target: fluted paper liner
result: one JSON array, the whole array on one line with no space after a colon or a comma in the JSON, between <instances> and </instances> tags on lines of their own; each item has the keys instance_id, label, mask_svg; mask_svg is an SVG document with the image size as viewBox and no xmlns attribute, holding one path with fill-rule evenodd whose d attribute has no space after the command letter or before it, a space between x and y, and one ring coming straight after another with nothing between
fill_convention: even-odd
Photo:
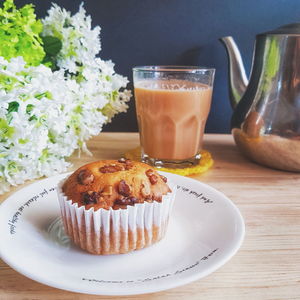
<instances>
[{"instance_id":1,"label":"fluted paper liner","mask_svg":"<svg viewBox=\"0 0 300 300\"><path fill-rule=\"evenodd\" d=\"M108 210L102 208L95 211L93 207L86 211L85 206L78 207L78 204L67 198L62 191L62 186L65 179L59 183L57 191L61 210L62 218L66 232L76 245L89 252L95 254L114 254L125 253L152 245L162 239L166 232L170 214L174 201L176 189L175 185L168 180L168 186L173 191L163 196L161 202L154 201L151 203L147 202L135 204L134 206L127 205L127 209L114 210L111 208Z\"/></svg>"}]
</instances>

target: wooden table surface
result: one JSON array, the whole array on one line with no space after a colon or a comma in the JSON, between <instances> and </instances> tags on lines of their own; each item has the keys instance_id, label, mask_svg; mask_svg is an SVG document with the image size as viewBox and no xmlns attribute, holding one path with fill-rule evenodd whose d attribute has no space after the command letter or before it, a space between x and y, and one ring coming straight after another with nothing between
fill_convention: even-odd
<instances>
[{"instance_id":1,"label":"wooden table surface","mask_svg":"<svg viewBox=\"0 0 300 300\"><path fill-rule=\"evenodd\" d=\"M213 168L203 175L193 177L216 188L228 196L239 208L244 218L246 226L246 234L244 242L241 248L233 258L217 271L202 279L184 286L157 293L123 297L117 297L122 299L193 299L251 300L270 299L300 299L300 174L284 172L270 169L252 163L243 157L238 151L230 135L205 135L205 148L211 152L215 161ZM31 280L19 274L0 260L0 300L34 299L53 300L61 299L65 300L76 299L112 299L116 297L98 296L78 294L49 287ZM82 155L79 159L76 154L70 159L74 164L73 170L83 164L94 160L110 158L119 158L126 150L136 147L139 142L137 133L103 133L89 142L89 148L95 156ZM9 193L0 197L0 202L5 200ZM21 187L10 190L13 192Z\"/></svg>"}]
</instances>

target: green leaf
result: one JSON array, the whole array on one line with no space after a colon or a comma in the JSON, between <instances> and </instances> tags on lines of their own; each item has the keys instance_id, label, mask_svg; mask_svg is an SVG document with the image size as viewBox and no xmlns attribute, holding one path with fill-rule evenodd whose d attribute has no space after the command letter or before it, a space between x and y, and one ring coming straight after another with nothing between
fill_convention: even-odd
<instances>
[{"instance_id":1,"label":"green leaf","mask_svg":"<svg viewBox=\"0 0 300 300\"><path fill-rule=\"evenodd\" d=\"M30 121L36 120L35 121L39 119L34 115L30 117L29 120Z\"/></svg>"},{"instance_id":2,"label":"green leaf","mask_svg":"<svg viewBox=\"0 0 300 300\"><path fill-rule=\"evenodd\" d=\"M7 165L7 168L10 175L11 175L18 172L20 170L18 164L14 161L9 161Z\"/></svg>"},{"instance_id":3,"label":"green leaf","mask_svg":"<svg viewBox=\"0 0 300 300\"><path fill-rule=\"evenodd\" d=\"M17 141L21 144L25 144L30 141L27 139L20 139Z\"/></svg>"},{"instance_id":4,"label":"green leaf","mask_svg":"<svg viewBox=\"0 0 300 300\"><path fill-rule=\"evenodd\" d=\"M119 95L119 94L118 90L113 90L115 91L111 92L111 99L112 101L116 101Z\"/></svg>"},{"instance_id":5,"label":"green leaf","mask_svg":"<svg viewBox=\"0 0 300 300\"><path fill-rule=\"evenodd\" d=\"M54 56L55 56L59 53L62 48L62 44L61 40L56 37L52 36L44 36L46 37L42 37L43 44L44 50L45 51L47 55Z\"/></svg>"},{"instance_id":6,"label":"green leaf","mask_svg":"<svg viewBox=\"0 0 300 300\"><path fill-rule=\"evenodd\" d=\"M4 6L4 10L8 10L7 11L11 9L14 9L15 7L13 0L8 0L2 5Z\"/></svg>"},{"instance_id":7,"label":"green leaf","mask_svg":"<svg viewBox=\"0 0 300 300\"><path fill-rule=\"evenodd\" d=\"M46 148L42 150L42 154L39 158L40 161L42 162L46 162L46 161L49 156L49 152L47 148Z\"/></svg>"},{"instance_id":8,"label":"green leaf","mask_svg":"<svg viewBox=\"0 0 300 300\"><path fill-rule=\"evenodd\" d=\"M49 130L48 135L49 141L54 144L55 142L56 144L55 134L50 131Z\"/></svg>"},{"instance_id":9,"label":"green leaf","mask_svg":"<svg viewBox=\"0 0 300 300\"><path fill-rule=\"evenodd\" d=\"M13 118L12 114L10 113L8 113L6 117L7 123L10 124Z\"/></svg>"},{"instance_id":10,"label":"green leaf","mask_svg":"<svg viewBox=\"0 0 300 300\"><path fill-rule=\"evenodd\" d=\"M5 119L0 119L0 137L1 141L3 139L11 138L13 136L15 129L12 127L10 127Z\"/></svg>"},{"instance_id":11,"label":"green leaf","mask_svg":"<svg viewBox=\"0 0 300 300\"><path fill-rule=\"evenodd\" d=\"M9 105L8 110L7 108L8 113L15 112L17 112L19 108L19 103L15 101L14 102L10 102Z\"/></svg>"},{"instance_id":12,"label":"green leaf","mask_svg":"<svg viewBox=\"0 0 300 300\"><path fill-rule=\"evenodd\" d=\"M52 94L48 91L38 94L35 94L34 97L40 100L41 99L45 97L45 98L52 99Z\"/></svg>"},{"instance_id":13,"label":"green leaf","mask_svg":"<svg viewBox=\"0 0 300 300\"><path fill-rule=\"evenodd\" d=\"M26 107L26 113L29 114L30 114L34 107L34 105L32 104L28 104Z\"/></svg>"},{"instance_id":14,"label":"green leaf","mask_svg":"<svg viewBox=\"0 0 300 300\"><path fill-rule=\"evenodd\" d=\"M1 87L3 87L6 91L10 91L15 88L15 87L18 82L18 80L13 77L2 74L0 74L0 83ZM1 55L1 49L0 51L0 57ZM1 27L0 25L0 29L1 31ZM1 21L1 17L0 19ZM1 46L1 42L0 44Z\"/></svg>"},{"instance_id":15,"label":"green leaf","mask_svg":"<svg viewBox=\"0 0 300 300\"><path fill-rule=\"evenodd\" d=\"M80 112L81 114L83 110L82 105L78 105L73 111L76 113L80 114Z\"/></svg>"},{"instance_id":16,"label":"green leaf","mask_svg":"<svg viewBox=\"0 0 300 300\"><path fill-rule=\"evenodd\" d=\"M45 124L46 120L46 115L44 115L46 114L42 115L38 118L35 126L38 128L39 127ZM32 117L36 117L34 116L33 116L29 119L30 121Z\"/></svg>"},{"instance_id":17,"label":"green leaf","mask_svg":"<svg viewBox=\"0 0 300 300\"><path fill-rule=\"evenodd\" d=\"M13 0L7 0L3 2L3 8L0 7L0 56L3 56L7 60L21 55L28 65L36 66L40 64L43 60L45 53L42 45L42 41L40 37L43 27L41 20L37 20L34 10L34 6L32 4L28 4L19 9L16 8Z\"/></svg>"}]
</instances>

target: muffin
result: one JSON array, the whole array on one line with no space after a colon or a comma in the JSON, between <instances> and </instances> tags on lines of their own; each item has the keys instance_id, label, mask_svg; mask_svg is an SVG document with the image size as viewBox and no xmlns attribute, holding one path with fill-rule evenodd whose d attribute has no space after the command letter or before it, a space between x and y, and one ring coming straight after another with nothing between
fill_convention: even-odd
<instances>
[{"instance_id":1,"label":"muffin","mask_svg":"<svg viewBox=\"0 0 300 300\"><path fill-rule=\"evenodd\" d=\"M163 238L165 234L171 209L174 201L175 189L173 183L167 182L167 178L159 174L150 166L140 162L136 162L123 158L119 160L104 160L95 162L82 166L66 179L59 183L58 190L58 195L65 231L77 246L91 253L104 255L125 253L150 246Z\"/></svg>"}]
</instances>

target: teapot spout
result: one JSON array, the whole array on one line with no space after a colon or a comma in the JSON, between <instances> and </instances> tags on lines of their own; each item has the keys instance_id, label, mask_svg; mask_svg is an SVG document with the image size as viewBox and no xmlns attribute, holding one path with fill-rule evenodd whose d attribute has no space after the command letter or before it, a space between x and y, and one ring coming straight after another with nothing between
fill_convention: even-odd
<instances>
[{"instance_id":1,"label":"teapot spout","mask_svg":"<svg viewBox=\"0 0 300 300\"><path fill-rule=\"evenodd\" d=\"M228 56L229 64L229 94L232 108L233 107L234 109L242 97L245 91L248 84L248 80L246 75L244 66L239 49L238 48L232 37L228 36L226 37L220 38L220 40L226 48Z\"/></svg>"}]
</instances>

